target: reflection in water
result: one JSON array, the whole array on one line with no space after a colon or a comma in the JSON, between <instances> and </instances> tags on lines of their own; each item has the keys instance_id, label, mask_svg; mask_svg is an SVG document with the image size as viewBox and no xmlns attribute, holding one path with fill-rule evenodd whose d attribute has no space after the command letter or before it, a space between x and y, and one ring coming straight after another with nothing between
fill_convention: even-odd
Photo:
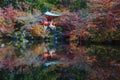
<instances>
[{"instance_id":1,"label":"reflection in water","mask_svg":"<svg viewBox=\"0 0 120 80\"><path fill-rule=\"evenodd\" d=\"M119 80L120 78L120 57L119 59L120 55L120 47L118 46L112 46L114 47L107 46L91 45L89 48L89 53L91 58L95 60L92 60L95 62L91 64L92 70L91 78L95 79L104 80Z\"/></svg>"},{"instance_id":2,"label":"reflection in water","mask_svg":"<svg viewBox=\"0 0 120 80\"><path fill-rule=\"evenodd\" d=\"M99 45L80 46L75 43L65 44L64 45L60 43L42 43L30 46L29 46L25 48L12 46L13 45L3 46L0 49L0 80L9 80L7 79L11 78L11 80L89 80L118 80L120 79L119 75L120 77L120 47L103 46ZM22 77L20 79L16 78L18 77Z\"/></svg>"}]
</instances>

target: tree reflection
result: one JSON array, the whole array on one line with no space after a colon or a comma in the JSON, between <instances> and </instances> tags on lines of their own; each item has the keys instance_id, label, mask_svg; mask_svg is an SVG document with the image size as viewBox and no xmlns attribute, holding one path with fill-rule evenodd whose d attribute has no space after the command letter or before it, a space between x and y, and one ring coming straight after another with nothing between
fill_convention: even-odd
<instances>
[{"instance_id":1,"label":"tree reflection","mask_svg":"<svg viewBox=\"0 0 120 80\"><path fill-rule=\"evenodd\" d=\"M4 79L3 75L7 75L9 77L11 76L6 72L13 73L14 76L18 76L17 74L21 74L20 76L22 76L22 79L25 78L34 80L39 78L39 76L43 76L39 79L42 80L43 80L44 77L49 76L51 80L65 80L69 79L78 80L83 79L81 80L86 80L86 78L89 78L89 80L102 80L100 79L107 80L116 80L120 78L119 76L120 74L120 58L119 60L120 52L120 48L118 47L111 46L93 45L86 46L78 45L78 44L74 42L69 42L71 43L62 45L61 43L56 43L53 42L49 43L42 43L33 45L25 48L19 47L18 48L11 45L11 46L7 45L3 47L0 47L0 68L1 72L0 73L0 77L3 77L2 80ZM32 77L34 76L38 77L36 78ZM29 76L30 77L25 77L25 76ZM46 77L45 80L48 80Z\"/></svg>"},{"instance_id":2,"label":"tree reflection","mask_svg":"<svg viewBox=\"0 0 120 80\"><path fill-rule=\"evenodd\" d=\"M119 60L120 62L119 56L120 58L120 48L118 45L117 47L115 46L110 47L112 46L105 46L95 45L91 45L89 48L89 54L91 57L95 57L96 60L94 61L93 59L93 62L91 66L92 68L92 73L90 75L91 80L95 79L102 80L100 79L107 80L116 80L120 79L119 74L120 76L120 64Z\"/></svg>"}]
</instances>

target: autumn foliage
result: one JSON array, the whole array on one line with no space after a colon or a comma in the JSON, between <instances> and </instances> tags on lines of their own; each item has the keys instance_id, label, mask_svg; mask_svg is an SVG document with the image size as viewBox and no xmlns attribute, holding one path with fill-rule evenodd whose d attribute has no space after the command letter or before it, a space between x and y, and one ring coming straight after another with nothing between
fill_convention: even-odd
<instances>
[{"instance_id":1,"label":"autumn foliage","mask_svg":"<svg viewBox=\"0 0 120 80\"><path fill-rule=\"evenodd\" d=\"M11 7L7 8L2 8L4 9L0 8L0 32L5 33L10 33L14 31L15 22L16 22L18 17L23 16L24 16L25 13L15 10Z\"/></svg>"},{"instance_id":2,"label":"autumn foliage","mask_svg":"<svg viewBox=\"0 0 120 80\"><path fill-rule=\"evenodd\" d=\"M80 16L75 15L77 14L71 13L69 11L65 11L67 12L64 12L62 17L61 17L59 21L59 25L65 29L65 30L70 31L75 30L79 25L79 24L81 21L79 17Z\"/></svg>"},{"instance_id":3,"label":"autumn foliage","mask_svg":"<svg viewBox=\"0 0 120 80\"><path fill-rule=\"evenodd\" d=\"M116 0L91 0L91 2L93 5L90 7L92 9L93 13L96 13L101 15L97 16L97 18L92 21L95 26L96 24L96 27L101 28L105 30L111 30L115 31L116 30L118 25L120 25L120 21L119 23L120 19L120 15L119 17L120 10L119 12L120 3ZM96 3L94 4L92 3Z\"/></svg>"}]
</instances>

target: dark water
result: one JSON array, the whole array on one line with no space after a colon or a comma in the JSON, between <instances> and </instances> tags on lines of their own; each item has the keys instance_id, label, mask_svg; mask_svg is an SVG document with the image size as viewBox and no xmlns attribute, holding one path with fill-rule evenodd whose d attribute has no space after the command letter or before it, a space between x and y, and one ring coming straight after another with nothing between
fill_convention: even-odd
<instances>
[{"instance_id":1,"label":"dark water","mask_svg":"<svg viewBox=\"0 0 120 80\"><path fill-rule=\"evenodd\" d=\"M47 43L27 44L15 44L7 43L9 44L3 43L5 44L1 43L0 52L0 80L120 80L120 46L116 46L98 45L89 45L81 46L75 43L64 44L60 43L54 44L56 43Z\"/></svg>"}]
</instances>

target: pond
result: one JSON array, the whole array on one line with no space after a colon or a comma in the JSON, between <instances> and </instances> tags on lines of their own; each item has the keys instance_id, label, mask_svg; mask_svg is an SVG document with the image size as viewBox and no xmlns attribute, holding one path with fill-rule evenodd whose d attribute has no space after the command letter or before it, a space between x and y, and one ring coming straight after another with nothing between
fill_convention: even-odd
<instances>
[{"instance_id":1,"label":"pond","mask_svg":"<svg viewBox=\"0 0 120 80\"><path fill-rule=\"evenodd\" d=\"M20 44L16 44L12 42L7 42L5 43L1 42L0 53L0 80L120 80L120 46L100 45L91 44L89 45L77 45L79 44L73 42L67 43L58 43L40 42L29 44L24 44L26 45Z\"/></svg>"}]
</instances>

